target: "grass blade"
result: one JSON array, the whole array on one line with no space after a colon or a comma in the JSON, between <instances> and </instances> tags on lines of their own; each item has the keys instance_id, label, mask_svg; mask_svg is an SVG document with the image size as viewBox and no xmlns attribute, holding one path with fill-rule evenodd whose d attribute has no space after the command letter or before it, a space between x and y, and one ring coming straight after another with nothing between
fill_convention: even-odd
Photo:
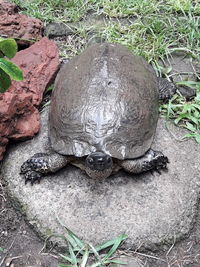
<instances>
[{"instance_id":1,"label":"grass blade","mask_svg":"<svg viewBox=\"0 0 200 267\"><path fill-rule=\"evenodd\" d=\"M78 266L72 265L59 264L59 266L57 267L76 267Z\"/></svg>"},{"instance_id":2,"label":"grass blade","mask_svg":"<svg viewBox=\"0 0 200 267\"><path fill-rule=\"evenodd\" d=\"M99 254L96 249L92 244L88 244L92 250L93 253L101 265L102 263L103 265L103 263ZM97 266L98 266L98 265L97 264Z\"/></svg>"},{"instance_id":3,"label":"grass blade","mask_svg":"<svg viewBox=\"0 0 200 267\"><path fill-rule=\"evenodd\" d=\"M106 261L103 263L113 263L122 265L126 265L128 264L119 260L115 260L113 259L111 260Z\"/></svg>"},{"instance_id":4,"label":"grass blade","mask_svg":"<svg viewBox=\"0 0 200 267\"><path fill-rule=\"evenodd\" d=\"M72 262L76 267L77 265L77 259L75 254L73 250L71 245L69 243L69 251L71 258Z\"/></svg>"},{"instance_id":5,"label":"grass blade","mask_svg":"<svg viewBox=\"0 0 200 267\"><path fill-rule=\"evenodd\" d=\"M87 267L102 267L105 266L100 263L100 262L96 262L98 263L95 263Z\"/></svg>"},{"instance_id":6,"label":"grass blade","mask_svg":"<svg viewBox=\"0 0 200 267\"><path fill-rule=\"evenodd\" d=\"M83 241L74 233L57 217L58 222L67 230L68 236L66 237L74 249L81 250L83 249L85 245Z\"/></svg>"},{"instance_id":7,"label":"grass blade","mask_svg":"<svg viewBox=\"0 0 200 267\"><path fill-rule=\"evenodd\" d=\"M69 262L73 264L74 264L73 260L68 256L62 255L64 254L59 254L64 260Z\"/></svg>"},{"instance_id":8,"label":"grass blade","mask_svg":"<svg viewBox=\"0 0 200 267\"><path fill-rule=\"evenodd\" d=\"M74 241L76 245L77 245L80 250L82 250L83 249L85 245L83 241L76 235L70 230L68 228L64 228L68 231L68 234Z\"/></svg>"},{"instance_id":9,"label":"grass blade","mask_svg":"<svg viewBox=\"0 0 200 267\"><path fill-rule=\"evenodd\" d=\"M128 236L124 234L120 235L120 236L108 241L102 244L95 246L96 251L100 251L114 245L116 241L116 239L120 238L119 237L121 238L121 242L122 241L128 238Z\"/></svg>"},{"instance_id":10,"label":"grass blade","mask_svg":"<svg viewBox=\"0 0 200 267\"><path fill-rule=\"evenodd\" d=\"M104 261L111 257L116 251L119 246L121 243L125 238L126 237L127 239L127 235L122 235L118 236L116 239L115 237L115 241L113 245L106 255L103 259Z\"/></svg>"},{"instance_id":11,"label":"grass blade","mask_svg":"<svg viewBox=\"0 0 200 267\"><path fill-rule=\"evenodd\" d=\"M89 251L87 247L83 255L82 260L80 264L80 267L86 267L86 264L88 260L89 255Z\"/></svg>"}]
</instances>

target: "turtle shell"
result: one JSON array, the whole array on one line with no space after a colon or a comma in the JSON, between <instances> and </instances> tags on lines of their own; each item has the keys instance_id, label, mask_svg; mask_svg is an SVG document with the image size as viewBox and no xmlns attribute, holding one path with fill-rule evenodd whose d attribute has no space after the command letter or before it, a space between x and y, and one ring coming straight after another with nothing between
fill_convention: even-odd
<instances>
[{"instance_id":1,"label":"turtle shell","mask_svg":"<svg viewBox=\"0 0 200 267\"><path fill-rule=\"evenodd\" d=\"M80 55L74 58L62 67L57 76L52 98L49 119L49 137L52 148L57 152L64 155L73 155L80 157L87 155L95 151L101 151L106 153L113 157L120 159L136 158L142 156L150 147L152 143L158 118L158 82L154 72L150 65L143 59L130 53L128 49L118 44L96 44L89 47Z\"/></svg>"}]
</instances>

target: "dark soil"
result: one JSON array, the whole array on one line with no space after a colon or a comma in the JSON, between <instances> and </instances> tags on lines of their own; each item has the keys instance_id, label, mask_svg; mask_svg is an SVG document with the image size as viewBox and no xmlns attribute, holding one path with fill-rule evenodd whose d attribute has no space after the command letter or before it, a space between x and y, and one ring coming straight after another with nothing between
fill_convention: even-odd
<instances>
[{"instance_id":1,"label":"dark soil","mask_svg":"<svg viewBox=\"0 0 200 267\"><path fill-rule=\"evenodd\" d=\"M3 267L9 266L12 267L25 266L40 267L38 266L47 267L53 267L58 266L58 262L57 257L50 252L52 250L46 251L42 251L44 244L28 225L26 223L22 215L17 212L13 207L12 203L6 193L6 187L3 181L0 178L0 248L4 250L0 252L0 266Z\"/></svg>"},{"instance_id":2,"label":"dark soil","mask_svg":"<svg viewBox=\"0 0 200 267\"><path fill-rule=\"evenodd\" d=\"M174 239L174 244L170 247L166 248L166 250L158 253L153 253L151 254L147 252L145 256L141 257L141 258L144 262L144 266L149 267L200 267L200 212L198 212L195 225L190 233L185 239L178 242L177 243Z\"/></svg>"}]
</instances>

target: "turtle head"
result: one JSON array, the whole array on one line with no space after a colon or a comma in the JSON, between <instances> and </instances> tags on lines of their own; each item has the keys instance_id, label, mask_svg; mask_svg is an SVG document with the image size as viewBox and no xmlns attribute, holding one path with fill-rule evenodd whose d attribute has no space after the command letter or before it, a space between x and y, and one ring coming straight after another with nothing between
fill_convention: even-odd
<instances>
[{"instance_id":1,"label":"turtle head","mask_svg":"<svg viewBox=\"0 0 200 267\"><path fill-rule=\"evenodd\" d=\"M93 152L89 155L88 155L85 162L86 166L86 173L92 178L97 178L101 179L106 178L112 173L113 167L113 163L112 159L109 155L102 152Z\"/></svg>"}]
</instances>

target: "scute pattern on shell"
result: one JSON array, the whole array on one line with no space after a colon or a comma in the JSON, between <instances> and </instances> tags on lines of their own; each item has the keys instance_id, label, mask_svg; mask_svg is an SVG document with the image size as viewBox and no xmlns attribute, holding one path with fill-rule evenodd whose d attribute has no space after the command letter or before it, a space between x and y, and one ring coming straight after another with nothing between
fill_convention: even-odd
<instances>
[{"instance_id":1,"label":"scute pattern on shell","mask_svg":"<svg viewBox=\"0 0 200 267\"><path fill-rule=\"evenodd\" d=\"M86 49L82 54L76 57L62 67L56 79L52 100L49 119L49 137L52 148L60 154L69 155L73 155L80 157L87 155L95 151L102 151L118 159L133 158L140 157L150 148L155 131L158 117L158 84L157 79L150 65L140 57L132 55L126 48L118 44L95 44Z\"/></svg>"}]
</instances>

